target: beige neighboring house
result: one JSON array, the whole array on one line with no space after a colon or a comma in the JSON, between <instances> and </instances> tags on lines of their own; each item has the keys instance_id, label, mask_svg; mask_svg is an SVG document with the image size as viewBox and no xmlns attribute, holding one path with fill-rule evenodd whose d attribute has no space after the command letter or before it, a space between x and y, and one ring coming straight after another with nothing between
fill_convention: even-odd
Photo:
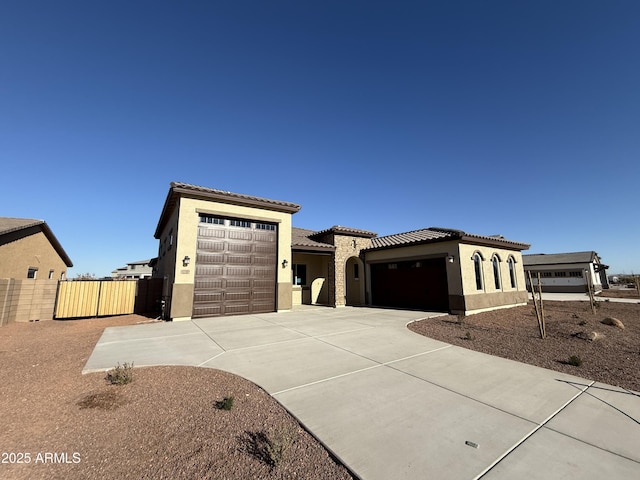
<instances>
[{"instance_id":1,"label":"beige neighboring house","mask_svg":"<svg viewBox=\"0 0 640 480\"><path fill-rule=\"evenodd\" d=\"M133 279L152 278L153 270L152 264L155 259L147 259L128 263L126 266L118 268L110 273L113 279Z\"/></svg>"},{"instance_id":2,"label":"beige neighboring house","mask_svg":"<svg viewBox=\"0 0 640 480\"><path fill-rule=\"evenodd\" d=\"M30 279L64 279L68 268L73 266L72 262L45 221L41 220L4 217L0 217L0 278L11 278L19 280Z\"/></svg>"},{"instance_id":3,"label":"beige neighboring house","mask_svg":"<svg viewBox=\"0 0 640 480\"><path fill-rule=\"evenodd\" d=\"M591 285L595 293L601 292L603 288L608 289L609 285L606 271L609 267L602 262L598 254L594 251L584 251L555 254L535 254L523 255L525 271L531 273L534 286L538 285L538 275L540 275L540 281L543 292L563 292L567 293L588 292ZM530 291L529 280L527 274L527 286Z\"/></svg>"},{"instance_id":4,"label":"beige neighboring house","mask_svg":"<svg viewBox=\"0 0 640 480\"><path fill-rule=\"evenodd\" d=\"M530 248L528 244L507 240L500 236L482 236L451 229L430 228L381 237L371 231L339 226L320 231L292 227L292 216L301 208L297 204L234 193L181 183L172 182L154 236L159 240L158 260L154 267L155 275L164 278L164 297L168 319L181 320L200 317L281 311L300 304L374 306L444 311L466 314L527 304L527 295L521 251Z\"/></svg>"}]
</instances>

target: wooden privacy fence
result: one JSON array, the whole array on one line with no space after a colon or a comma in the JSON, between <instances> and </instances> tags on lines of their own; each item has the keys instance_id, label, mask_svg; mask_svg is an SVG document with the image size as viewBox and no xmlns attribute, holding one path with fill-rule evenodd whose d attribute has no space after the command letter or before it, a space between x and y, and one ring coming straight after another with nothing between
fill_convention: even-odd
<instances>
[{"instance_id":1,"label":"wooden privacy fence","mask_svg":"<svg viewBox=\"0 0 640 480\"><path fill-rule=\"evenodd\" d=\"M162 279L145 279L141 280L105 281L63 281L59 283L55 313L57 319L116 315L136 313L150 313L158 310L162 286Z\"/></svg>"}]
</instances>

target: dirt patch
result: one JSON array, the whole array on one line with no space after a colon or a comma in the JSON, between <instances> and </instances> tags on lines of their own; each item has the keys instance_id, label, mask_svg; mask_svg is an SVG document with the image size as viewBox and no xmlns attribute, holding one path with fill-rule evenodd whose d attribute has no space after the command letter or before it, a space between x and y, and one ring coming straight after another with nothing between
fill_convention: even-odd
<instances>
[{"instance_id":1,"label":"dirt patch","mask_svg":"<svg viewBox=\"0 0 640 480\"><path fill-rule=\"evenodd\" d=\"M125 385L109 385L103 373L81 375L81 371L105 327L148 322L147 318L130 315L101 319L20 323L0 328L0 409L3 413L3 426L0 432L0 442L4 452L14 453L11 463L0 464L0 478L15 479L155 479L159 478L182 479L207 478L252 479L318 478L327 479L350 479L349 473L270 396L251 382L222 371L192 367L159 367L135 369L133 381ZM288 431L287 447L276 463L256 454L259 448L248 448L246 439L257 438L279 441L276 433ZM216 404L227 397L234 397L232 410L216 409Z\"/></svg>"},{"instance_id":2,"label":"dirt patch","mask_svg":"<svg viewBox=\"0 0 640 480\"><path fill-rule=\"evenodd\" d=\"M410 324L409 329L425 336L470 349L526 363L633 390L640 391L640 377L637 372L640 359L640 304L600 302L595 316L591 311L589 302L570 302L544 301L547 337L541 340L532 302L525 306L467 316L461 322L457 316L446 316L427 319ZM624 323L625 329L602 324L601 320L612 316ZM573 365L576 361L568 361L572 356L580 360L580 366Z\"/></svg>"}]
</instances>

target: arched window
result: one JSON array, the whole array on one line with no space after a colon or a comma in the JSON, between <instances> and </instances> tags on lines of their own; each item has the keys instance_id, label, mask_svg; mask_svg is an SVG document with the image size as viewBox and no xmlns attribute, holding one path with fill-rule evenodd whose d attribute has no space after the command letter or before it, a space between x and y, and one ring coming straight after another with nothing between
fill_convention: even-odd
<instances>
[{"instance_id":1,"label":"arched window","mask_svg":"<svg viewBox=\"0 0 640 480\"><path fill-rule=\"evenodd\" d=\"M508 260L509 275L510 275L511 288L516 288L517 286L516 281L515 264L515 260L511 255Z\"/></svg>"},{"instance_id":2,"label":"arched window","mask_svg":"<svg viewBox=\"0 0 640 480\"><path fill-rule=\"evenodd\" d=\"M482 263L482 258L480 254L476 252L473 256L474 267L475 273L476 286L477 290L483 290L483 286Z\"/></svg>"},{"instance_id":3,"label":"arched window","mask_svg":"<svg viewBox=\"0 0 640 480\"><path fill-rule=\"evenodd\" d=\"M495 254L492 258L492 263L494 279L494 282L496 290L500 290L501 288L500 267L499 263L500 261L499 257Z\"/></svg>"}]
</instances>

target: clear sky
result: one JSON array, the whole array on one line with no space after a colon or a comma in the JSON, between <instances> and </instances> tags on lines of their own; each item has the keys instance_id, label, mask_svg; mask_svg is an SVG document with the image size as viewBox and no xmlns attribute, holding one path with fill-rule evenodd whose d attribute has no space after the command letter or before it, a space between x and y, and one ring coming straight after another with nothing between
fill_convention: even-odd
<instances>
[{"instance_id":1,"label":"clear sky","mask_svg":"<svg viewBox=\"0 0 640 480\"><path fill-rule=\"evenodd\" d=\"M509 239L532 244L528 254L596 250L613 273L640 273L640 4L637 0L423 1L277 1L3 0L0 4L0 216L45 219L75 264L68 277L87 272L102 276L129 262L155 257L158 243L153 236L171 180L301 204L303 209L292 218L295 226L320 230L336 224L365 229L384 235L433 226L449 227L484 235L502 234Z\"/></svg>"}]
</instances>

